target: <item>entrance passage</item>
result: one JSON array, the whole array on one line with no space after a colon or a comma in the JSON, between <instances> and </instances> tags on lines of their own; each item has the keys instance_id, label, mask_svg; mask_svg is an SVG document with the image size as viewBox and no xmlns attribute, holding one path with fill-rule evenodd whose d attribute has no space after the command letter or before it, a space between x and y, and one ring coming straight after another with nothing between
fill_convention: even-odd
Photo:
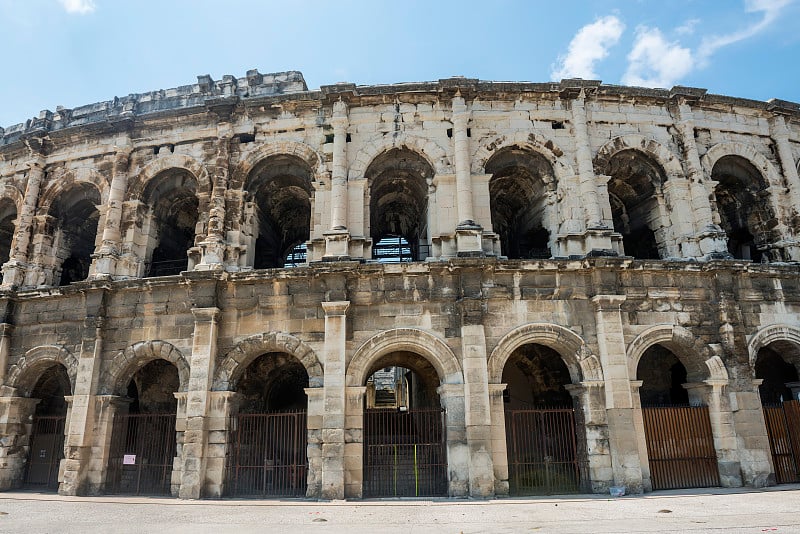
<instances>
[{"instance_id":1,"label":"entrance passage","mask_svg":"<svg viewBox=\"0 0 800 534\"><path fill-rule=\"evenodd\" d=\"M231 418L231 432L232 440L226 476L226 486L229 496L272 497L305 497L307 487L307 414L305 410L292 412L253 414L241 414Z\"/></svg>"},{"instance_id":2,"label":"entrance passage","mask_svg":"<svg viewBox=\"0 0 800 534\"><path fill-rule=\"evenodd\" d=\"M574 410L567 408L562 409L549 409L505 410L510 493L516 495L576 493L581 490L581 474L576 447Z\"/></svg>"},{"instance_id":3,"label":"entrance passage","mask_svg":"<svg viewBox=\"0 0 800 534\"><path fill-rule=\"evenodd\" d=\"M176 416L172 414L119 414L115 416L108 468L107 492L112 494L155 495L169 495L171 490L171 478L174 459L176 455Z\"/></svg>"},{"instance_id":4,"label":"entrance passage","mask_svg":"<svg viewBox=\"0 0 800 534\"><path fill-rule=\"evenodd\" d=\"M794 400L775 405L765 405L763 409L767 428L777 483L782 484L800 482L800 401Z\"/></svg>"},{"instance_id":5,"label":"entrance passage","mask_svg":"<svg viewBox=\"0 0 800 534\"><path fill-rule=\"evenodd\" d=\"M443 421L445 414L442 408L394 409L371 408L364 411L364 468L363 497L403 497L446 496L448 491L446 443Z\"/></svg>"},{"instance_id":6,"label":"entrance passage","mask_svg":"<svg viewBox=\"0 0 800 534\"><path fill-rule=\"evenodd\" d=\"M35 416L33 420L30 450L30 455L24 482L25 487L35 489L57 490L59 485L58 478L59 465L64 456L64 436L66 416Z\"/></svg>"},{"instance_id":7,"label":"entrance passage","mask_svg":"<svg viewBox=\"0 0 800 534\"><path fill-rule=\"evenodd\" d=\"M642 411L653 489L667 489L709 487L719 486L720 482L709 414L708 406L682 406L678 407L643 407Z\"/></svg>"}]
</instances>

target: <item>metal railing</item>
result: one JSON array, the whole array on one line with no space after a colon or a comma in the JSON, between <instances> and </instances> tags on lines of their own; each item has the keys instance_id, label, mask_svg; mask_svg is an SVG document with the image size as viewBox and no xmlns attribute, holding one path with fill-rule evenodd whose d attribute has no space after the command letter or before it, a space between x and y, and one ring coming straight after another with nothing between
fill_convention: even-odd
<instances>
[{"instance_id":1,"label":"metal railing","mask_svg":"<svg viewBox=\"0 0 800 534\"><path fill-rule=\"evenodd\" d=\"M25 487L58 490L58 474L60 462L64 457L65 426L66 416L36 416L33 421L28 462L26 468L24 483Z\"/></svg>"},{"instance_id":2,"label":"metal railing","mask_svg":"<svg viewBox=\"0 0 800 534\"><path fill-rule=\"evenodd\" d=\"M168 495L171 491L171 478L174 459L176 455L176 414L126 414L115 416L112 433L107 475L106 492L114 494L135 494Z\"/></svg>"}]
</instances>

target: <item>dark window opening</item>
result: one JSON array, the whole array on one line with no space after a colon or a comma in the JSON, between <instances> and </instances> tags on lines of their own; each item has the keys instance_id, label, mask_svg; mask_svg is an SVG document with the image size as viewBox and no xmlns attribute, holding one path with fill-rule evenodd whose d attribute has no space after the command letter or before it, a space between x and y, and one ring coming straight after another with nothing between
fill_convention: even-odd
<instances>
[{"instance_id":1,"label":"dark window opening","mask_svg":"<svg viewBox=\"0 0 800 534\"><path fill-rule=\"evenodd\" d=\"M301 266L307 264L307 247L306 243L300 243L292 248L292 251L288 254L284 263L284 267L288 268Z\"/></svg>"},{"instance_id":2,"label":"dark window opening","mask_svg":"<svg viewBox=\"0 0 800 534\"><path fill-rule=\"evenodd\" d=\"M637 368L637 379L643 381L639 391L642 406L656 406L689 405L689 398L688 391L682 386L688 381L686 368L672 352L660 345L654 345L646 350L642 356Z\"/></svg>"},{"instance_id":3,"label":"dark window opening","mask_svg":"<svg viewBox=\"0 0 800 534\"><path fill-rule=\"evenodd\" d=\"M551 123L551 128L555 130L563 129L565 128L564 123L559 121L556 121Z\"/></svg>"},{"instance_id":4,"label":"dark window opening","mask_svg":"<svg viewBox=\"0 0 800 534\"><path fill-rule=\"evenodd\" d=\"M309 378L305 367L293 356L283 353L274 352L261 355L248 365L238 382L236 390L241 396L239 407L239 413L253 414L258 413L284 412L294 410L306 410L308 401L305 389L309 387Z\"/></svg>"},{"instance_id":5,"label":"dark window opening","mask_svg":"<svg viewBox=\"0 0 800 534\"><path fill-rule=\"evenodd\" d=\"M404 237L398 236L385 236L373 245L372 254L373 259L381 263L399 263L415 261L418 257L417 247L412 247Z\"/></svg>"},{"instance_id":6,"label":"dark window opening","mask_svg":"<svg viewBox=\"0 0 800 534\"><path fill-rule=\"evenodd\" d=\"M759 387L759 391L762 403L766 405L777 404L784 401L793 400L792 392L787 383L795 383L799 381L797 369L793 364L786 361L783 355L798 355L798 349L786 342L776 342L758 351L755 367L755 377L764 380Z\"/></svg>"},{"instance_id":7,"label":"dark window opening","mask_svg":"<svg viewBox=\"0 0 800 534\"><path fill-rule=\"evenodd\" d=\"M565 386L572 383L569 370L558 352L548 347L537 344L526 344L516 350L509 359L503 371L502 382L507 384L508 400L507 409L529 409L568 408L573 406L572 398Z\"/></svg>"},{"instance_id":8,"label":"dark window opening","mask_svg":"<svg viewBox=\"0 0 800 534\"><path fill-rule=\"evenodd\" d=\"M244 144L251 143L255 141L255 134L242 133L235 136L234 137L238 140L240 144Z\"/></svg>"},{"instance_id":9,"label":"dark window opening","mask_svg":"<svg viewBox=\"0 0 800 534\"><path fill-rule=\"evenodd\" d=\"M9 261L12 240L15 229L15 221L17 216L16 207L12 201L8 199L3 199L0 203L0 265Z\"/></svg>"},{"instance_id":10,"label":"dark window opening","mask_svg":"<svg viewBox=\"0 0 800 534\"><path fill-rule=\"evenodd\" d=\"M96 206L100 204L100 197L94 185L82 183L73 186L61 195L51 208L50 213L57 221L52 243L52 252L56 259L55 273L61 286L84 280L88 277L95 247L99 214Z\"/></svg>"}]
</instances>

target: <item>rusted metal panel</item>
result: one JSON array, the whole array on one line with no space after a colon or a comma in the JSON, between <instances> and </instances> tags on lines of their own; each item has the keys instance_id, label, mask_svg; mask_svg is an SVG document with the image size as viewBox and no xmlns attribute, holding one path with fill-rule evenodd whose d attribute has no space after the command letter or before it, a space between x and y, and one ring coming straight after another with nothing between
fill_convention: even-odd
<instances>
[{"instance_id":1,"label":"rusted metal panel","mask_svg":"<svg viewBox=\"0 0 800 534\"><path fill-rule=\"evenodd\" d=\"M583 471L577 454L574 409L507 410L505 414L508 462L509 466L509 489L512 494L519 495L575 493L580 492L582 487Z\"/></svg>"},{"instance_id":2,"label":"rusted metal panel","mask_svg":"<svg viewBox=\"0 0 800 534\"><path fill-rule=\"evenodd\" d=\"M25 487L32 488L54 490L58 490L58 474L60 462L64 457L65 426L66 416L36 416L33 421L29 455L24 483Z\"/></svg>"},{"instance_id":3,"label":"rusted metal panel","mask_svg":"<svg viewBox=\"0 0 800 534\"><path fill-rule=\"evenodd\" d=\"M106 489L107 493L120 494L128 494L169 495L171 491L171 478L174 459L176 455L176 414L128 414L115 416L111 442Z\"/></svg>"},{"instance_id":4,"label":"rusted metal panel","mask_svg":"<svg viewBox=\"0 0 800 534\"><path fill-rule=\"evenodd\" d=\"M643 407L642 409L653 489L670 489L720 486L720 481L716 452L714 445L708 407L704 406L670 406L668 407Z\"/></svg>"},{"instance_id":5,"label":"rusted metal panel","mask_svg":"<svg viewBox=\"0 0 800 534\"><path fill-rule=\"evenodd\" d=\"M228 457L226 479L226 494L230 496L269 497L306 497L308 464L307 455L307 411L290 411L261 414L241 414L231 418L230 432L231 440Z\"/></svg>"},{"instance_id":6,"label":"rusted metal panel","mask_svg":"<svg viewBox=\"0 0 800 534\"><path fill-rule=\"evenodd\" d=\"M777 483L780 484L800 482L800 401L787 401L777 405L764 406L764 412Z\"/></svg>"},{"instance_id":7,"label":"rusted metal panel","mask_svg":"<svg viewBox=\"0 0 800 534\"><path fill-rule=\"evenodd\" d=\"M391 409L366 409L364 415L364 465L363 496L368 497L395 497L446 496L448 491L446 442L443 420L445 414L442 409L417 409L402 411Z\"/></svg>"}]
</instances>

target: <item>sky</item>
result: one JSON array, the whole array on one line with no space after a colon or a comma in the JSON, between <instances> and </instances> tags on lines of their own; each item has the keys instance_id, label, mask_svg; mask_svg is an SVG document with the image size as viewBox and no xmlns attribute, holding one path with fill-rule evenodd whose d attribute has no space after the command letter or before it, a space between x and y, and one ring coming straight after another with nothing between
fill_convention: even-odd
<instances>
[{"instance_id":1,"label":"sky","mask_svg":"<svg viewBox=\"0 0 800 534\"><path fill-rule=\"evenodd\" d=\"M706 88L713 93L760 100L775 98L800 102L800 0L393 0L0 0L0 127L14 125L60 105L70 108L126 95L196 83L196 76L209 73L216 80L227 74L241 77L253 67L262 73L301 70L310 89L346 80L360 85L435 80L459 75L483 80L544 82L572 77L601 80L605 83L667 88L680 85Z\"/></svg>"}]
</instances>

